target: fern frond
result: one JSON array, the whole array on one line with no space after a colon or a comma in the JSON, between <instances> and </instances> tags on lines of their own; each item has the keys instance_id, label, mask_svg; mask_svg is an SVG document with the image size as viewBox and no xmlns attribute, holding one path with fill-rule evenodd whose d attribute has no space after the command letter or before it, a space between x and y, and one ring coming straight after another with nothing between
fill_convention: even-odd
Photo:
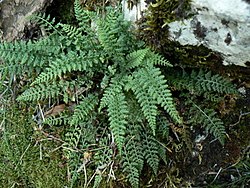
<instances>
[{"instance_id":1,"label":"fern frond","mask_svg":"<svg viewBox=\"0 0 250 188\"><path fill-rule=\"evenodd\" d=\"M72 130L67 131L67 133L65 135L65 142L68 144L65 144L67 148L68 147L73 148L73 149L77 148L79 142L82 135L82 130L80 126L76 125L75 125ZM69 158L71 152L69 151L67 152L68 156L65 156Z\"/></svg>"},{"instance_id":2,"label":"fern frond","mask_svg":"<svg viewBox=\"0 0 250 188\"><path fill-rule=\"evenodd\" d=\"M145 58L147 54L149 51L149 49L147 48L143 49L141 49L133 52L131 53L127 56L128 66L130 68L134 68L140 66L143 62L144 60L145 62Z\"/></svg>"},{"instance_id":3,"label":"fern frond","mask_svg":"<svg viewBox=\"0 0 250 188\"><path fill-rule=\"evenodd\" d=\"M100 149L95 152L94 157L94 162L97 167L97 170L102 169L107 166L110 165L113 159L114 153L111 147L109 147L112 143L110 142L114 142L109 138L111 137L101 137L99 141L99 147Z\"/></svg>"},{"instance_id":4,"label":"fern frond","mask_svg":"<svg viewBox=\"0 0 250 188\"><path fill-rule=\"evenodd\" d=\"M131 184L133 188L138 188L139 186L139 177L140 173L138 169L138 165L135 161L131 160L130 154L125 150L123 153L123 162L122 160L123 167L122 165L123 169L123 172L127 173L127 178L130 183Z\"/></svg>"},{"instance_id":5,"label":"fern frond","mask_svg":"<svg viewBox=\"0 0 250 188\"><path fill-rule=\"evenodd\" d=\"M62 29L62 30L66 35L66 36L70 38L70 40L78 40L82 39L82 34L83 36L82 30L81 28L73 26L68 24L64 24L60 23L59 25ZM74 42L76 41L71 41Z\"/></svg>"},{"instance_id":6,"label":"fern frond","mask_svg":"<svg viewBox=\"0 0 250 188\"><path fill-rule=\"evenodd\" d=\"M38 13L40 14L32 15L31 14L30 19L35 22L41 27L42 27L44 31L48 33L48 34L51 33L55 32L56 33L61 34L59 30L59 26L56 22L55 18L51 18L51 16L49 15L44 14L46 13Z\"/></svg>"},{"instance_id":7,"label":"fern frond","mask_svg":"<svg viewBox=\"0 0 250 188\"><path fill-rule=\"evenodd\" d=\"M65 150L68 150L68 152L72 152L76 149L84 149L84 150L88 149L89 145L91 144L95 144L96 140L96 134L97 130L96 127L94 127L92 123L92 119L89 119L89 121L83 121L78 124L71 125L65 135L65 139L64 137L65 142L64 147L65 145Z\"/></svg>"},{"instance_id":8,"label":"fern frond","mask_svg":"<svg viewBox=\"0 0 250 188\"><path fill-rule=\"evenodd\" d=\"M202 109L197 105L193 103L193 108L189 109L192 111L190 112L193 116L190 122L196 124L200 124L204 127L206 128L207 132L212 133L215 138L219 140L221 144L224 144L225 140L226 133L224 124L223 124L222 120L215 116L217 115L215 111L212 109Z\"/></svg>"},{"instance_id":9,"label":"fern frond","mask_svg":"<svg viewBox=\"0 0 250 188\"><path fill-rule=\"evenodd\" d=\"M159 156L167 166L168 163L167 160L167 155L165 146L164 146L159 143L158 144L158 154Z\"/></svg>"},{"instance_id":10,"label":"fern frond","mask_svg":"<svg viewBox=\"0 0 250 188\"><path fill-rule=\"evenodd\" d=\"M52 84L48 83L43 84L39 85L37 85L26 90L19 96L18 96L17 100L22 101L36 101L44 99L53 98L57 97L60 93L62 88L58 87L58 83L54 82Z\"/></svg>"},{"instance_id":11,"label":"fern frond","mask_svg":"<svg viewBox=\"0 0 250 188\"><path fill-rule=\"evenodd\" d=\"M146 118L153 133L153 135L155 135L156 127L156 117L158 113L157 106L156 107L157 103L156 100L154 100L148 91L148 90L140 88L143 87L139 81L140 80L135 79L129 84L132 84L132 90L134 93L142 109L141 109L145 117Z\"/></svg>"},{"instance_id":12,"label":"fern frond","mask_svg":"<svg viewBox=\"0 0 250 188\"><path fill-rule=\"evenodd\" d=\"M156 143L154 138L150 135L146 134L144 134L143 141L143 148L144 156L147 162L152 169L156 176L157 172L159 163L158 150L157 143Z\"/></svg>"},{"instance_id":13,"label":"fern frond","mask_svg":"<svg viewBox=\"0 0 250 188\"><path fill-rule=\"evenodd\" d=\"M49 83L49 82L33 86L26 90L19 96L18 96L17 100L22 101L35 101L48 99L55 98L61 96L63 96L64 102L67 103L68 103L68 99L71 97L73 97L70 91L75 84L75 82L74 81L68 82L70 81L61 80L59 81L55 81L51 83Z\"/></svg>"},{"instance_id":14,"label":"fern frond","mask_svg":"<svg viewBox=\"0 0 250 188\"><path fill-rule=\"evenodd\" d=\"M143 167L144 161L143 154L143 150L141 136L141 127L139 124L135 124L130 127L129 127L128 131L129 135L126 140L127 140L126 145L125 143L124 151L125 149L127 153L130 161L132 161L137 164L136 167L138 170L140 174L141 172Z\"/></svg>"},{"instance_id":15,"label":"fern frond","mask_svg":"<svg viewBox=\"0 0 250 188\"><path fill-rule=\"evenodd\" d=\"M172 67L174 66L167 60L162 56L152 51L148 51L150 52L147 54L148 60L148 62L149 64L158 65Z\"/></svg>"},{"instance_id":16,"label":"fern frond","mask_svg":"<svg viewBox=\"0 0 250 188\"><path fill-rule=\"evenodd\" d=\"M108 85L104 92L103 97L101 99L99 110L99 111L108 106L109 102L109 99L113 97L118 93L122 92L122 90L123 84L119 78L114 77L114 78L111 79L109 86Z\"/></svg>"},{"instance_id":17,"label":"fern frond","mask_svg":"<svg viewBox=\"0 0 250 188\"><path fill-rule=\"evenodd\" d=\"M122 84L123 86L122 80L119 79L115 77L111 80L111 83L105 91L100 104L100 109L101 109L107 106L108 116L109 116L110 126L111 130L114 135L119 151L121 151L124 143L126 126L127 126L128 122L127 123L128 113L129 113L127 103L125 99L125 96L122 90Z\"/></svg>"},{"instance_id":18,"label":"fern frond","mask_svg":"<svg viewBox=\"0 0 250 188\"><path fill-rule=\"evenodd\" d=\"M86 121L88 120L91 113L97 104L97 97L93 95L90 95L85 98L82 99L80 103L75 108L73 116L72 114L72 119L70 120L70 124L73 125L78 124L82 121Z\"/></svg>"},{"instance_id":19,"label":"fern frond","mask_svg":"<svg viewBox=\"0 0 250 188\"><path fill-rule=\"evenodd\" d=\"M18 74L22 74L25 72L33 71L33 68L38 67L42 67L46 62L46 57L42 55L42 52L37 49L35 44L31 41L27 42L21 41L16 41L13 43L5 42L1 44L0 45L0 58L4 60L5 61L2 70L4 70L11 74L12 73Z\"/></svg>"},{"instance_id":20,"label":"fern frond","mask_svg":"<svg viewBox=\"0 0 250 188\"><path fill-rule=\"evenodd\" d=\"M157 130L157 134L162 136L164 138L168 138L169 134L169 122L166 117L162 116L157 116L157 124L158 128Z\"/></svg>"},{"instance_id":21,"label":"fern frond","mask_svg":"<svg viewBox=\"0 0 250 188\"><path fill-rule=\"evenodd\" d=\"M91 71L91 68L95 62L96 62L98 57L94 56L88 57L83 54L78 55L76 52L70 51L67 55L63 55L63 54L53 62L52 61L47 69L38 76L32 84L33 85L39 84L45 82L55 79L62 76L64 74L69 73L73 71L84 71L86 70Z\"/></svg>"},{"instance_id":22,"label":"fern frond","mask_svg":"<svg viewBox=\"0 0 250 188\"><path fill-rule=\"evenodd\" d=\"M237 93L236 89L233 87L232 83L226 80L222 77L219 75L212 75L212 73L210 71L206 73L204 73L201 69L197 75L193 74L191 74L192 78L196 78L197 80L197 84L195 88L198 90L203 90L201 89L208 91L215 91L219 93L229 93L227 94L233 93Z\"/></svg>"},{"instance_id":23,"label":"fern frond","mask_svg":"<svg viewBox=\"0 0 250 188\"><path fill-rule=\"evenodd\" d=\"M61 115L58 117L51 116L47 118L45 118L45 121L44 119L43 124L46 124L51 126L55 126L64 124L64 125L68 124L69 118L67 115Z\"/></svg>"},{"instance_id":24,"label":"fern frond","mask_svg":"<svg viewBox=\"0 0 250 188\"><path fill-rule=\"evenodd\" d=\"M96 17L96 13L94 12L93 12L86 10L83 9L80 3L80 0L75 0L74 3L74 8L75 16L79 23L79 26L80 30L84 31L84 32L88 31L87 32L91 30L91 20L95 20L94 18Z\"/></svg>"},{"instance_id":25,"label":"fern frond","mask_svg":"<svg viewBox=\"0 0 250 188\"><path fill-rule=\"evenodd\" d=\"M168 88L168 86L164 77L161 73L160 69L152 66L148 66L148 67L143 68L138 71L134 73L134 79L138 80L139 84L135 89L138 90L143 90L148 93L151 97L153 99L166 110L171 117L178 123L179 123L183 122L177 111L174 104L171 92Z\"/></svg>"},{"instance_id":26,"label":"fern frond","mask_svg":"<svg viewBox=\"0 0 250 188\"><path fill-rule=\"evenodd\" d=\"M201 68L198 73L194 69L190 75L185 72L184 71L182 75L178 74L172 75L172 79L168 80L178 88L176 89L187 89L193 92L200 94L202 93L213 92L224 94L236 94L238 93L235 87L229 81L217 74L213 75L210 71L206 73Z\"/></svg>"},{"instance_id":27,"label":"fern frond","mask_svg":"<svg viewBox=\"0 0 250 188\"><path fill-rule=\"evenodd\" d=\"M134 45L133 44L133 38L130 32L128 32L130 25L128 22L124 21L123 16L116 11L112 9L108 9L107 14L104 20L102 19L98 20L97 23L97 28L98 38L103 48L112 59L117 62L121 61L123 62L125 58L126 55L132 50L133 50Z\"/></svg>"}]
</instances>

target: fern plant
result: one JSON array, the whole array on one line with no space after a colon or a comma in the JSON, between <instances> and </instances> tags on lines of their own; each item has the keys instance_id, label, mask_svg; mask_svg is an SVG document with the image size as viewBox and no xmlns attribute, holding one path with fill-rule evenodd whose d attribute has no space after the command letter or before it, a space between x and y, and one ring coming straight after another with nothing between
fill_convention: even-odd
<instances>
[{"instance_id":1,"label":"fern plant","mask_svg":"<svg viewBox=\"0 0 250 188\"><path fill-rule=\"evenodd\" d=\"M93 13L79 8L79 2L76 0L75 7L76 17L79 22L79 28L59 23L54 28L46 18L38 18L41 25L49 26L56 31L51 35L58 35L58 42L60 40L61 52L50 60L45 67L38 65L38 67L43 69L36 79L32 82L30 87L18 97L18 101L36 101L64 96L64 102L68 102L66 99L72 100L77 93L70 88L78 86L72 78L73 75L86 74L94 76L100 72L104 75L103 79L108 83L101 98L99 110L107 108L110 123L110 127L114 135L118 147L121 152L124 143L125 131L129 123L128 120L129 113L127 105L128 98L127 92L133 92L142 109L144 117L148 122L154 136L156 129L156 118L158 111L158 106L162 106L177 123L181 123L181 119L175 107L172 96L165 79L157 65L171 66L169 62L159 55L148 49L140 49L142 46L136 41L131 32L129 32L130 28L130 24L124 21L123 16L118 13L117 10L107 10L107 15L103 18L99 18ZM72 115L76 119L71 121L75 123L79 121L78 116ZM86 23L90 27L83 32L82 24L86 28ZM90 26L94 21L97 25L96 28ZM36 66L37 62L30 62L32 66ZM20 46L17 41L15 46ZM40 42L37 42L32 45L40 44ZM21 61L26 62L26 58ZM83 84L81 87L87 87ZM29 45L25 48L29 49ZM45 66L45 63L40 64Z\"/></svg>"},{"instance_id":2,"label":"fern plant","mask_svg":"<svg viewBox=\"0 0 250 188\"><path fill-rule=\"evenodd\" d=\"M199 125L205 128L207 132L212 134L223 145L225 141L226 131L225 126L215 109L206 107L212 104L216 104L218 106L220 101L223 99L223 94L237 94L238 92L234 87L231 82L216 74L212 75L211 71L206 72L202 69L198 70L193 70L188 75L188 72L184 70L180 71L176 71L175 74L169 74L168 79L169 83L175 87L175 89L183 91L181 95L185 102L186 108L188 109L185 115L188 119L186 121L187 124L196 126ZM203 106L197 105L198 101L203 97ZM184 91L187 90L188 92Z\"/></svg>"},{"instance_id":3,"label":"fern plant","mask_svg":"<svg viewBox=\"0 0 250 188\"><path fill-rule=\"evenodd\" d=\"M5 75L4 79L15 76L21 80L23 73L28 74L29 78L21 94L17 97L17 101L44 104L45 108L50 102L63 103L69 108L58 117L49 117L43 121L44 124L65 126L67 131L64 135L64 155L68 161L68 172L71 179L71 187L75 186L80 176L84 176L84 185L88 186L94 178L94 188L102 184L104 177L110 176L107 171L113 171L113 164L115 160L121 160L123 170L126 174L128 180L133 187L139 187L140 176L145 163L150 167L156 176L160 160L166 161L166 150L160 139L164 140L168 139L169 130L168 123L171 122L177 126L183 124L183 120L176 108L168 82L178 88L197 91L199 95L212 92L231 92L231 86L226 84L220 77L201 72L188 75L171 75L171 70L164 77L161 67L173 67L164 57L148 48L134 37L132 25L124 19L119 9L108 8L103 17L96 13L86 10L81 7L79 0L74 3L75 15L79 25L70 25L56 22L48 16L42 15L34 16L33 20L46 30L47 35L35 41L7 43L1 43L0 48L0 57L4 62L1 66L1 75ZM214 126L219 124L213 113L207 116L207 111L196 108L205 117L209 117L215 123L208 126L208 130L222 142L224 133L223 124L218 129ZM90 169L96 169L92 177L88 179L86 167L91 159ZM205 121L206 125L209 121Z\"/></svg>"},{"instance_id":4,"label":"fern plant","mask_svg":"<svg viewBox=\"0 0 250 188\"><path fill-rule=\"evenodd\" d=\"M3 65L2 74L19 76L24 72L32 76L28 83L29 87L16 99L20 101L35 102L62 100L65 104L76 103L73 112L69 112L59 118L49 118L43 123L57 124L61 123L71 127L65 136L65 154L69 160L79 159L79 155L73 153L85 149L89 149L90 141L84 141L82 136L93 119L104 115L108 117L110 131L121 156L126 154L130 148L123 149L126 142L126 137L129 133L128 129L132 126L130 116L135 107L141 112L135 123L147 122L149 130L141 137L145 151L144 157L156 175L159 161L156 146L152 140L156 134L157 128L157 117L160 112L159 107L163 108L176 123L183 123L177 111L169 88L166 80L158 66L172 66L169 62L160 55L145 47L142 42L137 41L132 32L130 23L125 21L118 9L108 8L104 17L99 16L95 13L83 9L78 0L74 4L76 18L78 22L77 26L60 23L55 24L55 20L45 15L34 16L33 19L47 32L47 36L36 41L7 43L3 43L0 48L0 57L6 61ZM143 165L141 157L139 170L135 180L138 186L139 175ZM74 172L79 166L71 165L73 176L78 174ZM90 83L90 79L96 81ZM66 148L72 148L72 152ZM94 130L93 135L97 136Z\"/></svg>"}]
</instances>

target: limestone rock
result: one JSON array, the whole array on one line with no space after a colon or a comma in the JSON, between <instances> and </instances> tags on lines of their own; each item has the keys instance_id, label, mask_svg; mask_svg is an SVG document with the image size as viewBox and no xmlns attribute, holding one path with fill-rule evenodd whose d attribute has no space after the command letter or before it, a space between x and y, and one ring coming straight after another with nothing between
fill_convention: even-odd
<instances>
[{"instance_id":1,"label":"limestone rock","mask_svg":"<svg viewBox=\"0 0 250 188\"><path fill-rule=\"evenodd\" d=\"M183 45L203 45L214 51L219 52L224 59L224 64L226 65L233 64L242 66L246 66L245 63L250 61L250 5L249 1L237 0L193 0L192 7L196 14L192 17L186 20L173 22L169 24L170 36L172 40L180 42Z\"/></svg>"},{"instance_id":2,"label":"limestone rock","mask_svg":"<svg viewBox=\"0 0 250 188\"><path fill-rule=\"evenodd\" d=\"M202 45L216 52L220 53L224 60L223 64L228 65L232 64L236 65L245 66L250 64L250 0L192 0L192 9L194 16L188 19L180 21L176 21L168 24L169 28L170 39L174 41L178 42L182 45L192 45L197 46ZM137 6L133 6L129 10L125 0L123 0L123 7L126 20L136 21L141 15L141 11L145 9L146 7L144 0L140 0Z\"/></svg>"},{"instance_id":3,"label":"limestone rock","mask_svg":"<svg viewBox=\"0 0 250 188\"><path fill-rule=\"evenodd\" d=\"M0 24L2 35L2 39L10 41L15 39L18 38L22 37L25 26L29 26L30 23L28 17L29 16L42 10L53 1L51 0L1 0L0 5Z\"/></svg>"}]
</instances>

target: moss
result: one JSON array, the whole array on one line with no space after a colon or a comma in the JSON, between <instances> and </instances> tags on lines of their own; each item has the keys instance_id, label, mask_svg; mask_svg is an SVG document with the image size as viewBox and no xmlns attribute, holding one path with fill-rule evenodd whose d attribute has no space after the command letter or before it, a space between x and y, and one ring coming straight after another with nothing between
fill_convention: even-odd
<instances>
[{"instance_id":1,"label":"moss","mask_svg":"<svg viewBox=\"0 0 250 188\"><path fill-rule=\"evenodd\" d=\"M61 155L60 151L52 152L59 144L50 141L45 137L38 137L37 132L33 129L36 125L32 119L32 113L28 110L27 106L18 106L14 105L4 112L1 113L1 127L2 129L0 137L0 187L58 187L67 186L66 173L66 168L62 164Z\"/></svg>"},{"instance_id":2,"label":"moss","mask_svg":"<svg viewBox=\"0 0 250 188\"><path fill-rule=\"evenodd\" d=\"M147 19L148 17L147 24L151 27L162 27L162 28L168 24L168 23L188 17L189 14L188 13L191 9L191 3L190 5L191 0L157 0L153 2L152 2L149 7L148 10L149 10L149 14L147 14Z\"/></svg>"}]
</instances>

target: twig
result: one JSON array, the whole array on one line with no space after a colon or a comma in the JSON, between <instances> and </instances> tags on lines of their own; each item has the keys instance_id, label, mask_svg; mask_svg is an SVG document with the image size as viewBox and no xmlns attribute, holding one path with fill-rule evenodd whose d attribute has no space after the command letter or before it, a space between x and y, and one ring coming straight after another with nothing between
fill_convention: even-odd
<instances>
[{"instance_id":1,"label":"twig","mask_svg":"<svg viewBox=\"0 0 250 188\"><path fill-rule=\"evenodd\" d=\"M45 120L43 112L41 108L41 106L42 105L38 104L40 113L43 121ZM41 128L41 123L39 123L39 127L41 130L42 126Z\"/></svg>"},{"instance_id":2,"label":"twig","mask_svg":"<svg viewBox=\"0 0 250 188\"><path fill-rule=\"evenodd\" d=\"M30 148L31 144L29 144L21 156L19 160L19 161L18 165L15 167L15 171L17 167L20 163L21 165L21 161L28 149Z\"/></svg>"},{"instance_id":3,"label":"twig","mask_svg":"<svg viewBox=\"0 0 250 188\"><path fill-rule=\"evenodd\" d=\"M43 157L42 152L42 143L39 144L40 154L40 158L38 159L42 160L42 155Z\"/></svg>"},{"instance_id":4,"label":"twig","mask_svg":"<svg viewBox=\"0 0 250 188\"><path fill-rule=\"evenodd\" d=\"M233 127L240 123L242 116L249 115L250 113L250 112L243 113L241 112L239 116L238 121L235 123L230 125L230 127Z\"/></svg>"},{"instance_id":5,"label":"twig","mask_svg":"<svg viewBox=\"0 0 250 188\"><path fill-rule=\"evenodd\" d=\"M215 177L211 183L211 184L214 183L215 179L216 180L220 173L222 169L221 166Z\"/></svg>"},{"instance_id":6,"label":"twig","mask_svg":"<svg viewBox=\"0 0 250 188\"><path fill-rule=\"evenodd\" d=\"M84 160L83 164L80 166L76 172L78 173L82 171L83 169L84 173L84 178L85 176L84 183L84 188L87 188L88 184L88 180L87 176L86 165L88 161L86 160Z\"/></svg>"},{"instance_id":7,"label":"twig","mask_svg":"<svg viewBox=\"0 0 250 188\"><path fill-rule=\"evenodd\" d=\"M111 176L115 181L116 179L113 168L114 162L115 161L112 161L110 166L110 170L108 176L107 183L110 179Z\"/></svg>"},{"instance_id":8,"label":"twig","mask_svg":"<svg viewBox=\"0 0 250 188\"><path fill-rule=\"evenodd\" d=\"M42 130L40 130L41 133L48 138L52 138L50 139L58 141L64 143L66 142L62 140L61 139L49 134Z\"/></svg>"}]
</instances>

